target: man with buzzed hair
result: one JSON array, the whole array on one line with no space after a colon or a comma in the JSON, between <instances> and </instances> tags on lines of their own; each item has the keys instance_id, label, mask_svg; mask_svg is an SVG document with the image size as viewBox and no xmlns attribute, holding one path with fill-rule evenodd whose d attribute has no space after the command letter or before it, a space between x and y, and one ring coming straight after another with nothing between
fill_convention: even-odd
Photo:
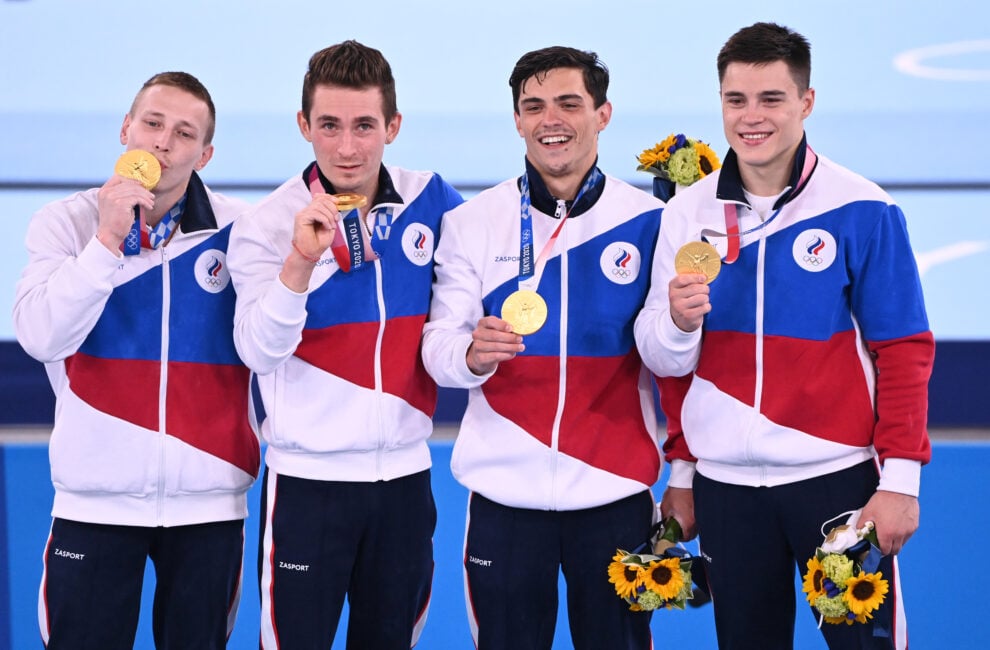
<instances>
[{"instance_id":1,"label":"man with buzzed hair","mask_svg":"<svg viewBox=\"0 0 990 650\"><path fill-rule=\"evenodd\" d=\"M152 626L157 649L223 649L232 629L240 597L246 493L255 480L260 464L259 442L251 420L249 372L238 357L232 335L234 296L225 258L231 222L248 204L212 192L197 175L212 158L215 107L205 87L188 72L165 72L148 79L125 116L119 136L129 155L144 151L143 165L162 169L156 185L150 189L136 179L114 174L105 184L44 206L31 220L26 240L30 260L17 286L13 320L17 338L27 352L45 364L58 401L49 450L55 495L39 608L42 639L49 649L130 650L136 634L146 560L154 563L156 582Z\"/></svg>"}]
</instances>

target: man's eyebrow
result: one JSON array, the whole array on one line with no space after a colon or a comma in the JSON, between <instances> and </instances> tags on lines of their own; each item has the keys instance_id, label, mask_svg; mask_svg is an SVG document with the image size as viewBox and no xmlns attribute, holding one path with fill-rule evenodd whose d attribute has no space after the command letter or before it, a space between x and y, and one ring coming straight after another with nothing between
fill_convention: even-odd
<instances>
[{"instance_id":1,"label":"man's eyebrow","mask_svg":"<svg viewBox=\"0 0 990 650\"><path fill-rule=\"evenodd\" d=\"M199 127L195 123L185 120L181 120L177 122L176 126L179 127L185 128L189 130L198 131Z\"/></svg>"},{"instance_id":2,"label":"man's eyebrow","mask_svg":"<svg viewBox=\"0 0 990 650\"><path fill-rule=\"evenodd\" d=\"M161 121L166 121L166 114L159 111L149 110L140 114L140 118L148 119L149 118ZM194 123L187 120L177 120L175 126L199 131L199 127Z\"/></svg>"},{"instance_id":3,"label":"man's eyebrow","mask_svg":"<svg viewBox=\"0 0 990 650\"><path fill-rule=\"evenodd\" d=\"M315 121L324 122L341 123L343 120L335 115L327 114L323 114L316 116ZM356 122L375 122L380 121L378 117L372 114L358 116L353 120Z\"/></svg>"},{"instance_id":4,"label":"man's eyebrow","mask_svg":"<svg viewBox=\"0 0 990 650\"><path fill-rule=\"evenodd\" d=\"M773 90L760 91L756 96L762 98L777 97L786 95L786 91L773 89ZM726 97L745 97L746 93L739 91L733 91L725 91L721 94Z\"/></svg>"}]
</instances>

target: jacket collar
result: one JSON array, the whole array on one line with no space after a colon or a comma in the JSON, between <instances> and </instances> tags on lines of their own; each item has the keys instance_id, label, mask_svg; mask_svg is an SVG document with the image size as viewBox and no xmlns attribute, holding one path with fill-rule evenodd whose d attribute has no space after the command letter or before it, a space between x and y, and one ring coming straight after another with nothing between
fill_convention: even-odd
<instances>
[{"instance_id":1,"label":"jacket collar","mask_svg":"<svg viewBox=\"0 0 990 650\"><path fill-rule=\"evenodd\" d=\"M217 222L205 187L195 170L191 175L186 191L186 203L180 221L180 230L185 233L189 233L204 230L217 230Z\"/></svg>"},{"instance_id":2,"label":"jacket collar","mask_svg":"<svg viewBox=\"0 0 990 650\"><path fill-rule=\"evenodd\" d=\"M718 180L716 192L716 199L749 205L744 194L737 156L734 150L730 149L723 162ZM796 151L786 191L778 198L773 207L775 211L791 201L799 195L807 184L807 179L802 183L800 182L806 159L808 150L806 133ZM815 172L813 168L808 178Z\"/></svg>"},{"instance_id":3,"label":"jacket collar","mask_svg":"<svg viewBox=\"0 0 990 650\"><path fill-rule=\"evenodd\" d=\"M531 204L543 214L554 215L556 211L557 199L552 196L540 174L526 157L525 164L530 188ZM575 217L591 209L597 202L604 190L605 182L604 174L600 174L600 180L581 196L577 204L573 206L571 201L567 201L569 219ZM595 163L581 179L582 187L597 164L597 157ZM517 181L517 187L521 187L521 176Z\"/></svg>"}]
</instances>

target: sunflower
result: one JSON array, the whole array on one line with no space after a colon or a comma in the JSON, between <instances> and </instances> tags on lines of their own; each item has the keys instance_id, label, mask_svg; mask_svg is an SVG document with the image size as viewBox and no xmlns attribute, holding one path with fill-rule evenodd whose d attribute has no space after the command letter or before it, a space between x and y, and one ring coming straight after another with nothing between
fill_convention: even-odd
<instances>
[{"instance_id":1,"label":"sunflower","mask_svg":"<svg viewBox=\"0 0 990 650\"><path fill-rule=\"evenodd\" d=\"M629 555L623 551L619 551L614 557L608 568L609 582L614 584L616 593L623 598L629 598L633 597L641 582L639 567L633 564L627 564L621 561Z\"/></svg>"},{"instance_id":2,"label":"sunflower","mask_svg":"<svg viewBox=\"0 0 990 650\"><path fill-rule=\"evenodd\" d=\"M717 155L708 145L698 140L694 145L699 157L699 165L700 177L703 178L712 172L720 168L721 164Z\"/></svg>"},{"instance_id":3,"label":"sunflower","mask_svg":"<svg viewBox=\"0 0 990 650\"><path fill-rule=\"evenodd\" d=\"M831 624L841 624L852 625L855 623L867 623L872 616L871 614L857 615L851 612L847 612L845 615L832 617L833 616L823 616L824 621Z\"/></svg>"},{"instance_id":4,"label":"sunflower","mask_svg":"<svg viewBox=\"0 0 990 650\"><path fill-rule=\"evenodd\" d=\"M846 615L833 617L831 616L823 616L824 621L830 624L840 624L844 623L850 626L856 620L855 617L850 619L850 616L855 616L847 613Z\"/></svg>"},{"instance_id":5,"label":"sunflower","mask_svg":"<svg viewBox=\"0 0 990 650\"><path fill-rule=\"evenodd\" d=\"M647 589L656 593L665 600L676 597L684 585L684 578L681 570L679 558L668 558L650 562L643 572L642 583Z\"/></svg>"},{"instance_id":6,"label":"sunflower","mask_svg":"<svg viewBox=\"0 0 990 650\"><path fill-rule=\"evenodd\" d=\"M825 576L824 570L817 556L812 556L807 562L807 571L804 576L803 585L802 589L806 595L808 603L814 605L815 600L826 593L822 582Z\"/></svg>"},{"instance_id":7,"label":"sunflower","mask_svg":"<svg viewBox=\"0 0 990 650\"><path fill-rule=\"evenodd\" d=\"M658 151L658 157L660 162L666 162L670 156L678 147L678 135L673 133L669 135L660 143L655 147ZM684 142L679 142L682 147ZM680 138L684 137L682 134Z\"/></svg>"},{"instance_id":8,"label":"sunflower","mask_svg":"<svg viewBox=\"0 0 990 650\"><path fill-rule=\"evenodd\" d=\"M888 591L888 582L882 578L882 572L876 573L861 573L847 580L845 584L846 588L843 594L843 598L846 602L851 612L858 616L868 615L879 607Z\"/></svg>"},{"instance_id":9,"label":"sunflower","mask_svg":"<svg viewBox=\"0 0 990 650\"><path fill-rule=\"evenodd\" d=\"M656 148L644 150L637 158L638 161L643 169L653 166L659 166L660 161L659 158L659 153Z\"/></svg>"}]
</instances>

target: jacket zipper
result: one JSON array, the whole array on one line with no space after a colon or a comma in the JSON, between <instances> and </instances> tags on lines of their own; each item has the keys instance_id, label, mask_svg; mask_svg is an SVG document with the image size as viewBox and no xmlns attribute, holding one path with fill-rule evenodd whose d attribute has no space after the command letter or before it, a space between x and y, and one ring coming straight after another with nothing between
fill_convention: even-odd
<instances>
[{"instance_id":1,"label":"jacket zipper","mask_svg":"<svg viewBox=\"0 0 990 650\"><path fill-rule=\"evenodd\" d=\"M377 477L382 480L384 476L384 458L386 439L386 433L382 415L383 411L382 344L386 320L386 316L383 287L383 271L380 257L374 261L374 266L376 281L376 296L379 312L379 326L375 343L374 366L376 403L380 406L376 410L378 422L378 445L376 463Z\"/></svg>"},{"instance_id":2,"label":"jacket zipper","mask_svg":"<svg viewBox=\"0 0 990 650\"><path fill-rule=\"evenodd\" d=\"M764 362L765 290L766 276L765 272L766 264L766 232L761 232L758 245L758 254L756 278L755 333L755 365L753 411L750 418L749 429L747 436L747 455L749 460L753 460L754 431L761 412L764 377ZM765 464L760 463L760 484L765 484L766 474Z\"/></svg>"},{"instance_id":3,"label":"jacket zipper","mask_svg":"<svg viewBox=\"0 0 990 650\"><path fill-rule=\"evenodd\" d=\"M561 229L558 239L561 243L561 282L560 293L561 297L559 346L560 350L558 394L556 410L551 435L550 462L551 487L550 504L550 510L557 510L557 472L560 425L566 401L567 367L567 350L566 346L568 325L566 316L568 303L567 282L569 266L568 261L565 230ZM555 218L560 219L564 218L567 212L566 201L557 199Z\"/></svg>"},{"instance_id":4,"label":"jacket zipper","mask_svg":"<svg viewBox=\"0 0 990 650\"><path fill-rule=\"evenodd\" d=\"M162 310L159 393L158 423L159 429L159 461L157 507L157 520L159 525L164 525L165 515L166 453L166 403L168 372L169 329L170 307L170 266L166 246L160 248L162 263Z\"/></svg>"}]
</instances>

